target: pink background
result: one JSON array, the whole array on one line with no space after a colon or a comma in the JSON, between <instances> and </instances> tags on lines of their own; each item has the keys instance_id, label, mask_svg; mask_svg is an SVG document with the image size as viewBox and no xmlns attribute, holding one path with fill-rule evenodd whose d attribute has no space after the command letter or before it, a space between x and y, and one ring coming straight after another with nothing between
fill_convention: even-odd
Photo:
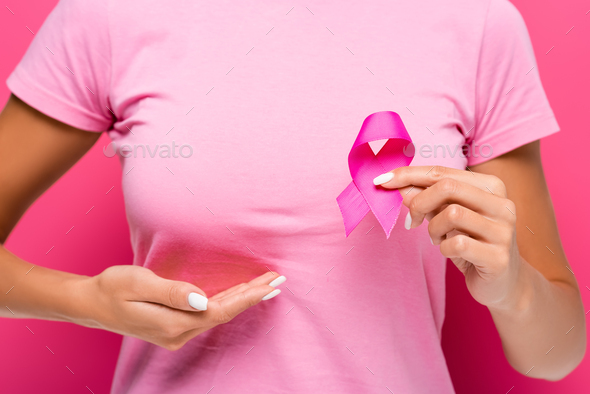
<instances>
[{"instance_id":1,"label":"pink background","mask_svg":"<svg viewBox=\"0 0 590 394\"><path fill-rule=\"evenodd\" d=\"M572 201L586 201L590 192L586 167L588 153L573 151L590 145L589 90L590 53L587 48L590 37L590 3L580 0L541 2L530 0L513 0L526 22L532 39L543 83L563 132L543 140L542 151L547 176L565 249L580 285L586 310L590 309L590 271L583 245L587 242L590 208L584 204L573 204ZM95 275L110 265L131 263L132 256L120 185L120 168L117 160L105 158L101 150L108 142L106 134L79 163L30 208L8 239L7 249L34 264L86 275ZM67 393L81 392L108 393L121 340L117 334L57 322L3 319L0 323L0 392L32 393L49 391ZM589 357L567 378L554 383L527 378L513 371L504 358L500 342L487 309L476 303L467 292L462 275L449 264L447 279L447 316L443 332L443 345L456 390L460 393L523 393L588 392ZM4 82L22 56L34 35L28 29L36 32L57 0L10 0L0 11L0 80L0 101L3 106L9 94ZM10 296L5 296L6 289L0 289L0 307Z\"/></svg>"}]
</instances>

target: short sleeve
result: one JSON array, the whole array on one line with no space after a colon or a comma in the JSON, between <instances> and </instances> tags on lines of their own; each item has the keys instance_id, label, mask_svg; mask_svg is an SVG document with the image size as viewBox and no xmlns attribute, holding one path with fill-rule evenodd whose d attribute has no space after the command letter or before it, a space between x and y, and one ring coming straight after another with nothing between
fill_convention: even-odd
<instances>
[{"instance_id":1,"label":"short sleeve","mask_svg":"<svg viewBox=\"0 0 590 394\"><path fill-rule=\"evenodd\" d=\"M475 114L475 128L466 134L466 141L471 147L472 154L468 156L468 165L475 165L501 155L523 145L559 131L559 127L542 85L540 78L532 45L525 22L516 7L507 0L491 0L488 11L480 50L476 81Z\"/></svg>"},{"instance_id":2,"label":"short sleeve","mask_svg":"<svg viewBox=\"0 0 590 394\"><path fill-rule=\"evenodd\" d=\"M53 118L77 128L90 131L105 131L110 129L114 120L108 100L111 70L110 45L108 23L108 2L104 0L60 0L34 37L24 56L5 82L12 93L30 106Z\"/></svg>"}]
</instances>

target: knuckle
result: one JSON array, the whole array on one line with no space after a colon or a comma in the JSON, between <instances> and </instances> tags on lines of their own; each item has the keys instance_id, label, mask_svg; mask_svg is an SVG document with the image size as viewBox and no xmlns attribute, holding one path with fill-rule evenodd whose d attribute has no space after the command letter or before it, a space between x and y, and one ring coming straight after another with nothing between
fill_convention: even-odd
<instances>
[{"instance_id":1,"label":"knuckle","mask_svg":"<svg viewBox=\"0 0 590 394\"><path fill-rule=\"evenodd\" d=\"M232 316L230 314L225 311L221 311L217 317L217 324L225 324L231 321L232 320Z\"/></svg>"},{"instance_id":2,"label":"knuckle","mask_svg":"<svg viewBox=\"0 0 590 394\"><path fill-rule=\"evenodd\" d=\"M516 204L511 200L510 199L506 199L506 203L511 210L512 212L516 214Z\"/></svg>"},{"instance_id":3,"label":"knuckle","mask_svg":"<svg viewBox=\"0 0 590 394\"><path fill-rule=\"evenodd\" d=\"M240 293L244 291L251 286L247 283L242 283L235 289L236 293Z\"/></svg>"},{"instance_id":4,"label":"knuckle","mask_svg":"<svg viewBox=\"0 0 590 394\"><path fill-rule=\"evenodd\" d=\"M469 246L469 242L467 237L463 235L458 235L454 237L453 236L452 241L453 249L459 254L461 254L467 250Z\"/></svg>"},{"instance_id":5,"label":"knuckle","mask_svg":"<svg viewBox=\"0 0 590 394\"><path fill-rule=\"evenodd\" d=\"M501 179L496 176L492 175L489 175L489 178L488 182L492 190L497 194L501 196L505 196L506 194L506 188L504 183Z\"/></svg>"},{"instance_id":6,"label":"knuckle","mask_svg":"<svg viewBox=\"0 0 590 394\"><path fill-rule=\"evenodd\" d=\"M180 298L181 294L181 290L179 285L177 284L173 284L168 287L167 294L168 302L171 307L176 308L178 309L180 306L178 301Z\"/></svg>"},{"instance_id":7,"label":"knuckle","mask_svg":"<svg viewBox=\"0 0 590 394\"><path fill-rule=\"evenodd\" d=\"M221 324L225 324L229 322L233 319L233 317L226 309L222 307L216 315L215 313L214 320L217 325Z\"/></svg>"},{"instance_id":8,"label":"knuckle","mask_svg":"<svg viewBox=\"0 0 590 394\"><path fill-rule=\"evenodd\" d=\"M450 195L452 195L456 193L458 188L458 182L453 179L447 178L445 178L438 182L438 186L443 194Z\"/></svg>"},{"instance_id":9,"label":"knuckle","mask_svg":"<svg viewBox=\"0 0 590 394\"><path fill-rule=\"evenodd\" d=\"M255 306L258 302L257 300L252 297L247 297L246 302L248 308Z\"/></svg>"},{"instance_id":10,"label":"knuckle","mask_svg":"<svg viewBox=\"0 0 590 394\"><path fill-rule=\"evenodd\" d=\"M95 280L97 286L101 289L103 289L108 282L107 280L108 272L107 274L108 267L107 270L105 270L98 275L96 275L94 280Z\"/></svg>"},{"instance_id":11,"label":"knuckle","mask_svg":"<svg viewBox=\"0 0 590 394\"><path fill-rule=\"evenodd\" d=\"M451 204L446 208L446 212L447 220L452 223L456 223L461 220L461 219L463 215L463 208L459 205L455 204Z\"/></svg>"},{"instance_id":12,"label":"knuckle","mask_svg":"<svg viewBox=\"0 0 590 394\"><path fill-rule=\"evenodd\" d=\"M101 276L106 277L112 275L113 271L117 268L114 268L117 266L110 266L102 271Z\"/></svg>"},{"instance_id":13,"label":"knuckle","mask_svg":"<svg viewBox=\"0 0 590 394\"><path fill-rule=\"evenodd\" d=\"M516 206L514 202L508 199L505 199L504 204L507 210L509 211L507 216L509 219L509 223L512 224L516 223Z\"/></svg>"},{"instance_id":14,"label":"knuckle","mask_svg":"<svg viewBox=\"0 0 590 394\"><path fill-rule=\"evenodd\" d=\"M255 304L253 301L252 297L248 297L246 293L247 292L241 292L239 295L240 299L240 303L246 306L245 310L246 309L254 305Z\"/></svg>"},{"instance_id":15,"label":"knuckle","mask_svg":"<svg viewBox=\"0 0 590 394\"><path fill-rule=\"evenodd\" d=\"M129 274L129 269L125 266L112 266L105 269L105 270L95 277L97 286L105 293L114 296L124 294L137 294L137 279L133 275Z\"/></svg>"},{"instance_id":16,"label":"knuckle","mask_svg":"<svg viewBox=\"0 0 590 394\"><path fill-rule=\"evenodd\" d=\"M97 276L98 279L100 284L107 284L113 280L116 280L118 276L116 271L118 271L117 266L111 266L102 271L100 275Z\"/></svg>"},{"instance_id":17,"label":"knuckle","mask_svg":"<svg viewBox=\"0 0 590 394\"><path fill-rule=\"evenodd\" d=\"M420 197L419 195L415 197L414 197L411 202L410 201L409 208L410 212L417 212L419 211L420 203Z\"/></svg>"},{"instance_id":18,"label":"knuckle","mask_svg":"<svg viewBox=\"0 0 590 394\"><path fill-rule=\"evenodd\" d=\"M406 178L408 174L410 169L407 167L399 167L394 170L395 174L395 177L398 178L404 179Z\"/></svg>"},{"instance_id":19,"label":"knuckle","mask_svg":"<svg viewBox=\"0 0 590 394\"><path fill-rule=\"evenodd\" d=\"M215 314L214 320L216 324L225 324L229 322L238 314L242 311L254 305L255 303L252 297L247 297L244 291L235 295L239 299L235 302L241 306L237 308L239 309L231 308L235 310L229 310L224 306L222 301L218 313Z\"/></svg>"},{"instance_id":20,"label":"knuckle","mask_svg":"<svg viewBox=\"0 0 590 394\"><path fill-rule=\"evenodd\" d=\"M447 171L445 166L435 165L431 170L429 174L430 174L431 179L432 179L436 181L443 179Z\"/></svg>"}]
</instances>

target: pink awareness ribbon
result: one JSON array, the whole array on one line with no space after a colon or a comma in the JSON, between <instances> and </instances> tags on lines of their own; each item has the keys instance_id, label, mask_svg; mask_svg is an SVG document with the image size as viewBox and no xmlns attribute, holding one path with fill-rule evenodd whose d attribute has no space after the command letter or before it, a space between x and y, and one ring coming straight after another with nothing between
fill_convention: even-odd
<instances>
[{"instance_id":1,"label":"pink awareness ribbon","mask_svg":"<svg viewBox=\"0 0 590 394\"><path fill-rule=\"evenodd\" d=\"M401 166L406 166L410 164L413 158L413 149L408 149L412 154L403 151L412 141L399 115L391 111L384 111L370 114L364 121L348 156L348 163L352 181L336 199L342 214L347 238L368 212L372 211L382 227L388 239L399 215L403 199L401 193L397 190L387 190L380 186L374 186L373 179L377 176ZM375 156L368 142L387 139L386 143Z\"/></svg>"}]
</instances>

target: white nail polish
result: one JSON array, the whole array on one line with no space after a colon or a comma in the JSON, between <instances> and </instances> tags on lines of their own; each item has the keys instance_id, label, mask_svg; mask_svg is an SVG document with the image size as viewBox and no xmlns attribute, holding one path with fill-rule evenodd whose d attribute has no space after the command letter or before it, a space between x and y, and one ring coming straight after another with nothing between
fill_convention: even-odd
<instances>
[{"instance_id":1,"label":"white nail polish","mask_svg":"<svg viewBox=\"0 0 590 394\"><path fill-rule=\"evenodd\" d=\"M188 298L188 302L190 306L198 310L202 311L207 310L208 299L205 297L197 293L193 293L195 292L189 294Z\"/></svg>"},{"instance_id":2,"label":"white nail polish","mask_svg":"<svg viewBox=\"0 0 590 394\"><path fill-rule=\"evenodd\" d=\"M269 286L275 287L285 282L286 281L286 277L284 276L280 276L269 283Z\"/></svg>"},{"instance_id":3,"label":"white nail polish","mask_svg":"<svg viewBox=\"0 0 590 394\"><path fill-rule=\"evenodd\" d=\"M409 211L405 219L405 223L404 225L407 230L410 230L412 222L412 220L411 216Z\"/></svg>"},{"instance_id":4,"label":"white nail polish","mask_svg":"<svg viewBox=\"0 0 590 394\"><path fill-rule=\"evenodd\" d=\"M282 290L276 289L270 293L263 297L262 300L268 300L278 295L281 291Z\"/></svg>"},{"instance_id":5,"label":"white nail polish","mask_svg":"<svg viewBox=\"0 0 590 394\"><path fill-rule=\"evenodd\" d=\"M375 177L373 181L375 185L380 185L385 183L388 182L393 179L394 175L394 174L390 172L379 175L380 176Z\"/></svg>"},{"instance_id":6,"label":"white nail polish","mask_svg":"<svg viewBox=\"0 0 590 394\"><path fill-rule=\"evenodd\" d=\"M431 244L434 245L433 241L431 237L429 237Z\"/></svg>"}]
</instances>

